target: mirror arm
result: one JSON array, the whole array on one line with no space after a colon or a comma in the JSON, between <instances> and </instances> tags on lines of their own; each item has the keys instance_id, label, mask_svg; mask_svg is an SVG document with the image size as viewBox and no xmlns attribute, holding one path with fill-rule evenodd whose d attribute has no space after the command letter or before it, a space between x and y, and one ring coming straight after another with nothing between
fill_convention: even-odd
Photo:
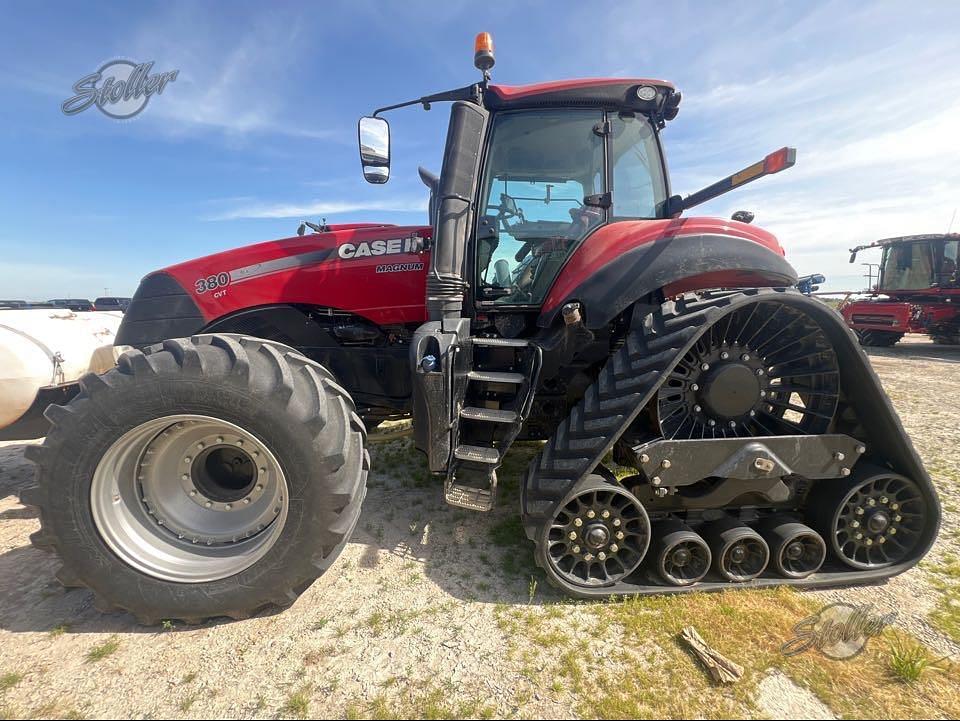
<instances>
[{"instance_id":1,"label":"mirror arm","mask_svg":"<svg viewBox=\"0 0 960 721\"><path fill-rule=\"evenodd\" d=\"M474 102L478 104L481 102L484 88L482 84L473 84L468 86L426 96L417 99L379 108L372 113L372 117L377 117L381 113L405 107L416 105L422 105L425 110L429 110L431 103L439 102L465 100Z\"/></svg>"}]
</instances>

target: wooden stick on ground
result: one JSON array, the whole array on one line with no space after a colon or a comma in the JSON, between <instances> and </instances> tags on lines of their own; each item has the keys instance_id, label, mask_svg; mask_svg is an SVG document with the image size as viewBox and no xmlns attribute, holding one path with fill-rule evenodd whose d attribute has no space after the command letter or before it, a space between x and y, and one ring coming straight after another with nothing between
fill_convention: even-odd
<instances>
[{"instance_id":1,"label":"wooden stick on ground","mask_svg":"<svg viewBox=\"0 0 960 721\"><path fill-rule=\"evenodd\" d=\"M744 671L743 667L728 659L709 647L693 626L687 626L682 631L680 637L692 650L708 670L715 683L734 683L740 680Z\"/></svg>"}]
</instances>

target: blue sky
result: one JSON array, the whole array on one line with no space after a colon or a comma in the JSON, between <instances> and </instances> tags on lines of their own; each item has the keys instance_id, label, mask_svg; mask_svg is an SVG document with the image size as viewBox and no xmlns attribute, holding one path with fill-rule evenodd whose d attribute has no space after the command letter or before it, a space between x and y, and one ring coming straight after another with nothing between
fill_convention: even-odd
<instances>
[{"instance_id":1,"label":"blue sky","mask_svg":"<svg viewBox=\"0 0 960 721\"><path fill-rule=\"evenodd\" d=\"M727 216L739 207L756 211L757 223L777 233L800 272L825 271L835 287L856 285L860 267L847 265L846 247L882 236L947 230L960 196L960 2L754 2L487 2L201 3L45 3L5 1L0 10L0 130L0 298L132 294L140 277L152 269L225 248L294 234L298 220L422 222L427 194L415 175L418 163L439 170L447 108L391 113L394 165L390 184L370 187L361 180L356 147L356 118L378 106L473 82L472 39L481 29L493 32L497 53L494 80L510 84L583 76L645 76L672 79L685 94L680 113L664 135L675 191L689 193L787 143L798 148L797 167L702 206L698 213ZM179 69L179 77L134 120L119 122L91 109L67 118L59 109L79 78L117 57L156 62L154 72Z\"/></svg>"}]
</instances>

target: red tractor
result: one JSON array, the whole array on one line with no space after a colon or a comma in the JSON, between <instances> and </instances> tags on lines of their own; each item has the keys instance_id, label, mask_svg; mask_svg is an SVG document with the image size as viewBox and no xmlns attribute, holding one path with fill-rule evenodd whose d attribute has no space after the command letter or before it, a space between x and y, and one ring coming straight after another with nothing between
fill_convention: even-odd
<instances>
[{"instance_id":1,"label":"red tractor","mask_svg":"<svg viewBox=\"0 0 960 721\"><path fill-rule=\"evenodd\" d=\"M870 289L870 297L843 304L839 310L864 346L893 346L907 333L928 334L936 344L960 344L960 234L915 235L885 239L851 249L850 263L854 262L858 253L866 249L881 248L882 252L877 285Z\"/></svg>"},{"instance_id":2,"label":"red tractor","mask_svg":"<svg viewBox=\"0 0 960 721\"><path fill-rule=\"evenodd\" d=\"M132 346L112 371L84 377L73 401L46 410L52 426L43 445L30 448L39 483L23 500L39 507L42 527L33 540L61 555L63 583L92 588L103 607L125 609L147 624L170 618L244 617L269 605L288 605L336 560L358 522L368 474L367 429L389 419L412 417L414 445L424 453L448 504L484 512L495 503L499 467L515 439L547 441L520 480L522 521L548 580L569 594L584 598L786 584L808 588L879 581L912 567L932 546L941 516L936 492L865 356L836 312L792 289L798 278L773 234L743 222L684 215L694 205L794 163L787 148L690 196L672 195L659 135L678 112L681 95L669 82L645 79L572 80L517 87L491 84L492 46L482 33L474 56L482 81L379 110L359 123L360 156L366 180L383 184L390 174L390 133L381 113L405 106L452 102L441 174L420 173L430 193L428 226L360 224L301 226L301 235L219 253L155 271L143 279L124 317L116 342ZM609 457L634 470L620 480L604 461Z\"/></svg>"}]
</instances>

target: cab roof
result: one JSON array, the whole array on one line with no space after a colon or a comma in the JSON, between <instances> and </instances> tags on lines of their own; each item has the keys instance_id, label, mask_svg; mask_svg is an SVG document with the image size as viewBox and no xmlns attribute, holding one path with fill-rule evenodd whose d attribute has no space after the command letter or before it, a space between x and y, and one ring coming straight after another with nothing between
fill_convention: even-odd
<instances>
[{"instance_id":1,"label":"cab roof","mask_svg":"<svg viewBox=\"0 0 960 721\"><path fill-rule=\"evenodd\" d=\"M680 101L680 94L672 83L663 80L644 78L590 78L562 80L518 86L490 84L484 97L484 105L493 110L543 106L585 106L650 112L661 111L667 121L676 115L675 111ZM656 94L648 100L637 94L643 88L652 88ZM649 96L650 90L641 93ZM672 114L667 111L674 110Z\"/></svg>"}]
</instances>

